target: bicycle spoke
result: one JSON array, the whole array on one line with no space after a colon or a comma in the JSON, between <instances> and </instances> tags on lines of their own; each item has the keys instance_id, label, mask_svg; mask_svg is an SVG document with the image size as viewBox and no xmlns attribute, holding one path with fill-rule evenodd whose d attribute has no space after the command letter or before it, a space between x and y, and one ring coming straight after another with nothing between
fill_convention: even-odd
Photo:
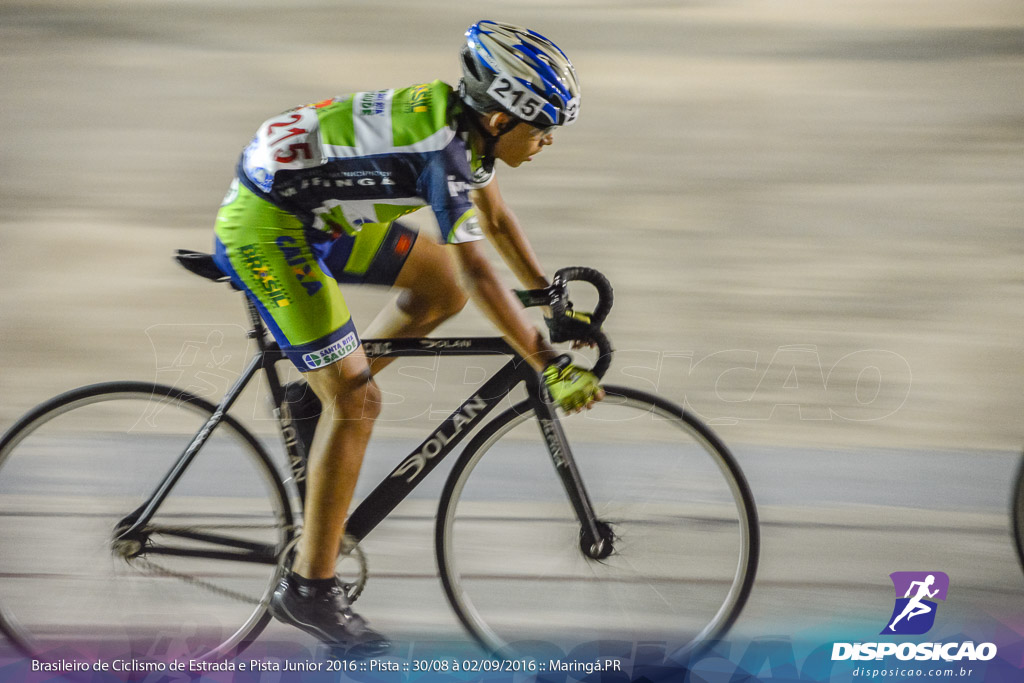
<instances>
[{"instance_id":1,"label":"bicycle spoke","mask_svg":"<svg viewBox=\"0 0 1024 683\"><path fill-rule=\"evenodd\" d=\"M498 417L469 446L450 476L438 518L438 553L447 596L466 627L487 649L506 653L509 642L545 639L567 649L582 641L603 639L662 640L675 651L696 646L699 640L722 635L738 614L749 591L756 565L756 513L729 455L717 448L699 429L641 397L608 386L609 398L587 413L562 419L580 477L592 502L602 537L611 528L613 551L603 559L591 559L580 545L580 522L560 479L554 475L547 443L521 404Z\"/></svg>"},{"instance_id":2,"label":"bicycle spoke","mask_svg":"<svg viewBox=\"0 0 1024 683\"><path fill-rule=\"evenodd\" d=\"M228 417L217 428L145 524L125 535L125 511L138 510L180 456L182 449L212 413L209 404L174 389L139 383L114 383L79 389L58 398L19 425L0 445L0 536L20 548L18 553L0 553L0 575L12 577L0 583L0 627L20 649L36 657L59 645L123 657L129 653L145 653L160 643L177 643L183 657L223 656L245 645L266 621L265 602L277 573L277 556L294 533L290 509L277 476L258 442Z\"/></svg>"}]
</instances>

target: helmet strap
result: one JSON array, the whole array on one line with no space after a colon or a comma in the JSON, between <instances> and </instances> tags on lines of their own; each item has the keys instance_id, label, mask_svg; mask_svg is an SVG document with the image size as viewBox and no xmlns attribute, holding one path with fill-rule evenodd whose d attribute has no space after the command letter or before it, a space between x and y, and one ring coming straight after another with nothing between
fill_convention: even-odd
<instances>
[{"instance_id":1,"label":"helmet strap","mask_svg":"<svg viewBox=\"0 0 1024 683\"><path fill-rule=\"evenodd\" d=\"M468 122L470 127L478 134L483 141L484 145L481 156L482 165L485 171L489 173L493 170L495 159L494 150L499 138L509 132L521 122L518 118L511 116L504 126L498 129L496 133L492 133L480 121L479 114L467 106L463 111L463 118ZM494 116L501 112L492 112L490 121L493 127Z\"/></svg>"},{"instance_id":2,"label":"helmet strap","mask_svg":"<svg viewBox=\"0 0 1024 683\"><path fill-rule=\"evenodd\" d=\"M493 168L495 160L494 151L499 138L512 130L521 122L518 118L511 116L504 126L500 127L496 133L492 134L477 121L480 130L484 131L484 151L482 157L482 163L488 174ZM491 125L493 126L494 119L492 114Z\"/></svg>"}]
</instances>

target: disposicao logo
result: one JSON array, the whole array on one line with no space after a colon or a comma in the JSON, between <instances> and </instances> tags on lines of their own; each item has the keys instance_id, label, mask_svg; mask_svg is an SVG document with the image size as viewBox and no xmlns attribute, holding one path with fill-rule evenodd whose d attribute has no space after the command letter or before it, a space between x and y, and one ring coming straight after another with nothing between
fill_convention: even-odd
<instances>
[{"instance_id":1,"label":"disposicao logo","mask_svg":"<svg viewBox=\"0 0 1024 683\"><path fill-rule=\"evenodd\" d=\"M945 573L937 571L928 572L893 572L890 576L896 591L896 598L894 608L887 625L880 634L920 635L928 632L934 625L937 608L936 600L946 600L949 586L949 577Z\"/></svg>"},{"instance_id":2,"label":"disposicao logo","mask_svg":"<svg viewBox=\"0 0 1024 683\"><path fill-rule=\"evenodd\" d=\"M921 571L917 572L895 572L890 575L896 594L894 607L885 627L879 635L919 635L927 633L934 626L938 604L936 600L946 601L950 582L947 574L937 571ZM929 661L990 660L996 656L998 648L992 643L975 643L971 641L959 642L901 642L834 643L831 660L835 661L846 660L882 660L891 655L904 662L908 660Z\"/></svg>"}]
</instances>

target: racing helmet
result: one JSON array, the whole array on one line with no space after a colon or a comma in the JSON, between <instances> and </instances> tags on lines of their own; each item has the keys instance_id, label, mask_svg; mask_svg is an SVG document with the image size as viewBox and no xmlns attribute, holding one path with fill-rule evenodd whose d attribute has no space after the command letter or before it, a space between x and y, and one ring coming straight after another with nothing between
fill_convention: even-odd
<instances>
[{"instance_id":1,"label":"racing helmet","mask_svg":"<svg viewBox=\"0 0 1024 683\"><path fill-rule=\"evenodd\" d=\"M480 113L502 111L539 128L572 124L578 115L580 99L580 87L572 63L560 48L542 35L528 29L484 19L471 26L465 33L466 42L461 51L463 77L459 86L460 98L472 109Z\"/></svg>"}]
</instances>

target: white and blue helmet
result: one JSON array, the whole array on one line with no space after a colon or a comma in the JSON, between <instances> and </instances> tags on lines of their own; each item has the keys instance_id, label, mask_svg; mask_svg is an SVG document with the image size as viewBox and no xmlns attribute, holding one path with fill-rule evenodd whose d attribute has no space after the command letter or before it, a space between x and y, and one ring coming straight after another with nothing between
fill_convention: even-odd
<instances>
[{"instance_id":1,"label":"white and blue helmet","mask_svg":"<svg viewBox=\"0 0 1024 683\"><path fill-rule=\"evenodd\" d=\"M459 93L469 107L481 113L502 111L539 128L572 124L578 115L580 99L579 83L571 62L557 45L534 31L507 24L485 20L472 25L466 32L466 43L461 52L463 76Z\"/></svg>"}]
</instances>

